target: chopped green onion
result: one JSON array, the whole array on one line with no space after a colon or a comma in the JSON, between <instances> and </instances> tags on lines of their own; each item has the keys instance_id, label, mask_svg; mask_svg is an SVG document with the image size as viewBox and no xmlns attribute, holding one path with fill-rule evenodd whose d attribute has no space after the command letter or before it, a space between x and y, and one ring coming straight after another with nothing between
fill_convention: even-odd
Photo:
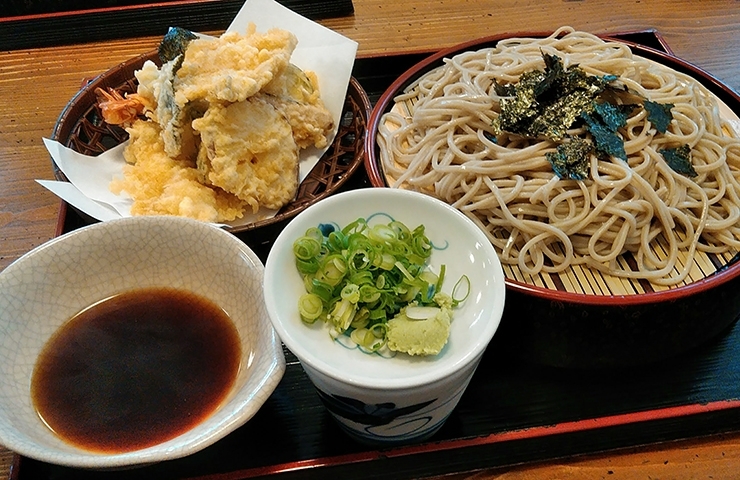
<instances>
[{"instance_id":1,"label":"chopped green onion","mask_svg":"<svg viewBox=\"0 0 740 480\"><path fill-rule=\"evenodd\" d=\"M452 299L453 307L463 302L469 295L471 290L470 279L467 275L463 275L458 281L453 288L452 293ZM457 294L460 288L465 287L465 292L463 296L458 298Z\"/></svg>"},{"instance_id":2,"label":"chopped green onion","mask_svg":"<svg viewBox=\"0 0 740 480\"><path fill-rule=\"evenodd\" d=\"M330 336L335 339L346 333L363 351L375 352L386 345L387 321L398 315L402 308L413 306L411 311L414 316L430 315L439 310L438 302L457 305L470 294L470 281L465 275L457 282L452 297L441 293L446 270L443 264L438 275L427 269L433 247L422 224L411 231L404 223L392 220L386 224L369 225L364 218L359 218L341 229L332 224L322 224L318 227L309 228L293 245L296 267L303 277L306 294L299 299L299 313L304 322L311 323L319 319L328 323ZM467 290L461 298L458 292L465 285Z\"/></svg>"},{"instance_id":3,"label":"chopped green onion","mask_svg":"<svg viewBox=\"0 0 740 480\"><path fill-rule=\"evenodd\" d=\"M299 312L303 320L308 323L313 323L321 314L323 310L323 302L320 296L310 293L306 293L299 298Z\"/></svg>"},{"instance_id":4,"label":"chopped green onion","mask_svg":"<svg viewBox=\"0 0 740 480\"><path fill-rule=\"evenodd\" d=\"M320 241L315 238L309 236L305 236L296 240L293 245L293 250L296 258L303 260L308 260L318 256L321 246Z\"/></svg>"},{"instance_id":5,"label":"chopped green onion","mask_svg":"<svg viewBox=\"0 0 740 480\"><path fill-rule=\"evenodd\" d=\"M359 301L360 297L360 292L358 286L354 284L346 284L342 289L340 295L342 299L346 299L355 304Z\"/></svg>"},{"instance_id":6,"label":"chopped green onion","mask_svg":"<svg viewBox=\"0 0 740 480\"><path fill-rule=\"evenodd\" d=\"M325 260L325 261L319 264L319 268L315 276L319 280L333 287L339 285L344 278L348 269L347 267L346 260L341 254L330 254Z\"/></svg>"}]
</instances>

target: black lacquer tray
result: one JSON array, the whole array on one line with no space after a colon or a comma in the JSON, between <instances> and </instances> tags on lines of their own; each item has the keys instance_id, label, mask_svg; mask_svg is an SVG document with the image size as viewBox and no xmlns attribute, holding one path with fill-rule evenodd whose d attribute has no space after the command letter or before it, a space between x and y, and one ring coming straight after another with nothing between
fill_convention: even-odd
<instances>
[{"instance_id":1,"label":"black lacquer tray","mask_svg":"<svg viewBox=\"0 0 740 480\"><path fill-rule=\"evenodd\" d=\"M171 26L178 26L199 32L226 29L243 4L245 0L9 0L0 4L0 45L8 50L54 46L148 35L161 35ZM281 4L301 15L314 20L351 15L355 9L351 0L276 0Z\"/></svg>"},{"instance_id":2,"label":"black lacquer tray","mask_svg":"<svg viewBox=\"0 0 740 480\"><path fill-rule=\"evenodd\" d=\"M294 356L286 350L288 365L283 381L256 416L246 425L205 450L185 458L130 470L106 472L82 471L17 457L11 475L12 480L41 479L115 480L133 478L167 480L196 479L230 480L263 477L278 479L322 479L326 478L387 479L415 478L522 463L718 433L740 430L740 327L736 323L710 343L668 362L633 368L587 371L548 368L523 362L509 355L495 337L454 413L439 432L426 442L405 447L374 449L353 442L333 423ZM373 101L404 70L430 53L357 60L354 73ZM237 235L265 260L271 241L285 225L275 225ZM667 51L667 47L655 31L618 35L620 37ZM85 224L73 209L61 209L59 234ZM344 188L362 188L370 185L363 170L356 172Z\"/></svg>"}]
</instances>

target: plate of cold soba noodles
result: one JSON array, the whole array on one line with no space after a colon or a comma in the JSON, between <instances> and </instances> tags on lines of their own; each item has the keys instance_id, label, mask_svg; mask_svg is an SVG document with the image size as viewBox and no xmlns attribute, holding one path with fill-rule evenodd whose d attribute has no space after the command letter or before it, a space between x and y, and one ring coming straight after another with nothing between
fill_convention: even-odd
<instances>
[{"instance_id":1,"label":"plate of cold soba noodles","mask_svg":"<svg viewBox=\"0 0 740 480\"><path fill-rule=\"evenodd\" d=\"M439 52L409 69L382 95L370 118L366 149L366 166L373 186L409 189L424 192L452 204L476 222L495 246L505 270L509 292L577 308L576 316L602 315L601 308L640 306L636 313L622 311L613 318L642 316L648 306L659 305L661 314L676 315L664 305L690 295L700 299L701 294L740 277L733 266L740 250L740 121L734 112L740 105L739 96L703 70L664 52L564 27L550 34L489 37ZM722 327L734 320L740 312L740 304L723 302Z\"/></svg>"}]
</instances>

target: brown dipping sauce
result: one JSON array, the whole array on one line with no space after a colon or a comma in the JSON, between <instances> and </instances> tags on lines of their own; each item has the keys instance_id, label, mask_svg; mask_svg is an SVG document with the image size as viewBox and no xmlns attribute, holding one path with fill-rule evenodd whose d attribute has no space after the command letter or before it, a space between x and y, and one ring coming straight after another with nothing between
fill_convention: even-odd
<instances>
[{"instance_id":1,"label":"brown dipping sauce","mask_svg":"<svg viewBox=\"0 0 740 480\"><path fill-rule=\"evenodd\" d=\"M90 451L120 453L144 448L170 439L192 428L212 413L230 391L240 367L241 347L236 327L225 312L209 300L187 291L167 288L150 288L135 290L112 296L80 312L58 330L44 346L34 369L31 387L32 400L42 420L65 441Z\"/></svg>"}]
</instances>

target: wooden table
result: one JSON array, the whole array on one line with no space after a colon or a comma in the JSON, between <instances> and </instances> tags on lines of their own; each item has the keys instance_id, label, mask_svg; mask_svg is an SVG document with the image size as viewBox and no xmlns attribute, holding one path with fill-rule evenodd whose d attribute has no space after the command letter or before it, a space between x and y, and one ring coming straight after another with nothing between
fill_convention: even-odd
<instances>
[{"instance_id":1,"label":"wooden table","mask_svg":"<svg viewBox=\"0 0 740 480\"><path fill-rule=\"evenodd\" d=\"M353 16L323 20L322 24L359 42L358 56L362 58L390 54L433 50L476 38L503 32L550 31L564 24L595 33L620 32L654 28L663 36L676 55L706 70L734 89L740 92L740 3L736 0L636 0L628 2L597 0L415 0L398 1L378 0L354 0L355 12ZM79 88L82 79L98 74L123 61L154 48L162 36L153 36L75 45L0 52L0 269L4 268L24 253L56 236L60 201L33 181L38 178L52 178L50 159L42 143L42 137L49 136L60 111ZM740 473L740 433L656 445L636 447L629 450L461 475L453 478L500 479L541 478L607 478L611 480L630 478L731 478ZM8 478L13 454L0 448L0 478Z\"/></svg>"}]
</instances>

